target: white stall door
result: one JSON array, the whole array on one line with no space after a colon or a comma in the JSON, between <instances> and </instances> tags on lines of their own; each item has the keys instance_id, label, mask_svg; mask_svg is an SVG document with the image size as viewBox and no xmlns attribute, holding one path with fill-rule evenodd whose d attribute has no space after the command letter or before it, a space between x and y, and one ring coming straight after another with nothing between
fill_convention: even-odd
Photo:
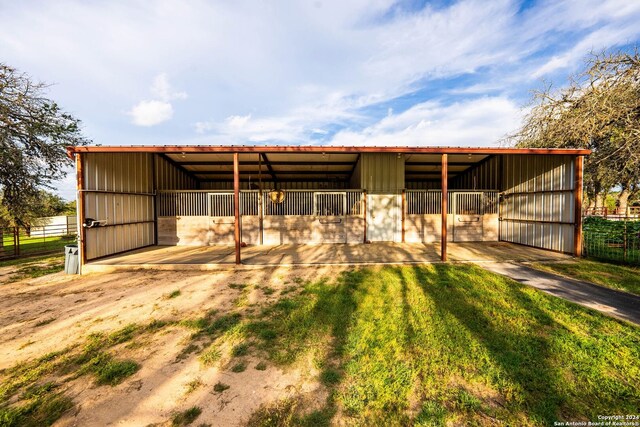
<instances>
[{"instance_id":1,"label":"white stall door","mask_svg":"<svg viewBox=\"0 0 640 427\"><path fill-rule=\"evenodd\" d=\"M367 197L367 239L373 242L390 242L398 240L398 232L399 209L398 196L393 194L369 194Z\"/></svg>"}]
</instances>

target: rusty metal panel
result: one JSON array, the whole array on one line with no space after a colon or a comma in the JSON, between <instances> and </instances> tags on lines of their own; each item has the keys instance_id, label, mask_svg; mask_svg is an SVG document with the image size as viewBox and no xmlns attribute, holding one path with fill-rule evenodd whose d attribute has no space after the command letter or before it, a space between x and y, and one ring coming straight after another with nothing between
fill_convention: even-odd
<instances>
[{"instance_id":1,"label":"rusty metal panel","mask_svg":"<svg viewBox=\"0 0 640 427\"><path fill-rule=\"evenodd\" d=\"M502 179L504 188L500 210L500 232L501 240L561 252L573 252L574 218L574 156L505 155L502 160Z\"/></svg>"},{"instance_id":2,"label":"rusty metal panel","mask_svg":"<svg viewBox=\"0 0 640 427\"><path fill-rule=\"evenodd\" d=\"M404 160L403 156L395 153L366 153L361 155L361 172L362 176L361 181L363 187L371 194L380 193L395 194L399 194L405 185L405 181Z\"/></svg>"}]
</instances>

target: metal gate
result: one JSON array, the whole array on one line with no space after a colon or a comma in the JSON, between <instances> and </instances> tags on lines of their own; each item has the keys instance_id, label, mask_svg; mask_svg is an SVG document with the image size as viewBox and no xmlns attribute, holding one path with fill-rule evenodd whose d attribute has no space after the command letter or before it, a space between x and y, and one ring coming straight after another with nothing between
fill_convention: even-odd
<instances>
[{"instance_id":1,"label":"metal gate","mask_svg":"<svg viewBox=\"0 0 640 427\"><path fill-rule=\"evenodd\" d=\"M316 192L314 195L314 212L318 223L315 232L314 240L321 243L346 243L347 239L346 232L347 192Z\"/></svg>"},{"instance_id":2,"label":"metal gate","mask_svg":"<svg viewBox=\"0 0 640 427\"><path fill-rule=\"evenodd\" d=\"M462 242L483 241L483 192L455 192L453 200L454 225L453 228L454 233L453 240L456 242Z\"/></svg>"}]
</instances>

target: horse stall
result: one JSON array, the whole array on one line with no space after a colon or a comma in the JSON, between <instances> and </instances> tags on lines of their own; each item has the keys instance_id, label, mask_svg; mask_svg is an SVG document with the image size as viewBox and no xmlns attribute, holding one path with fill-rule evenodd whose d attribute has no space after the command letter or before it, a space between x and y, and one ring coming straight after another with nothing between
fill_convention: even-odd
<instances>
[{"instance_id":1,"label":"horse stall","mask_svg":"<svg viewBox=\"0 0 640 427\"><path fill-rule=\"evenodd\" d=\"M363 191L359 190L336 191L332 190L240 190L241 241L243 245L314 244L327 243L362 243L364 239ZM221 190L176 190L158 192L158 245L206 246L234 244L234 193Z\"/></svg>"}]
</instances>

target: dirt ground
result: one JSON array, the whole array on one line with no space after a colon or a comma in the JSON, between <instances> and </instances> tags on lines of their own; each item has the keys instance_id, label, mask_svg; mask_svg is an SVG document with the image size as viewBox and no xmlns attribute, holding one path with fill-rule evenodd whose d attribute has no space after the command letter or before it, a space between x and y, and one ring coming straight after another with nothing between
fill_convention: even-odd
<instances>
[{"instance_id":1,"label":"dirt ground","mask_svg":"<svg viewBox=\"0 0 640 427\"><path fill-rule=\"evenodd\" d=\"M89 334L97 332L112 333L131 323L139 324L157 320L173 322L198 317L211 310L256 310L270 299L275 301L282 290L308 278L333 277L340 268L334 267L276 268L247 271L192 272L138 271L70 276L59 273L12 283L0 284L0 382L3 376L2 371L19 363L38 358L50 352L83 345ZM135 345L120 345L117 355L133 359L141 365L140 370L116 386L99 385L89 376L81 376L64 382L65 393L73 398L74 407L55 423L61 426L115 425L168 425L174 413L196 406L202 407L202 413L194 423L217 426L241 425L262 404L269 404L294 393L309 396L310 400L326 398L326 393L309 364L282 369L267 363L266 370L255 370L256 364L265 359L258 354L247 355L248 367L244 372L234 373L225 362L224 350L221 362L212 367L203 366L196 353L179 357L192 332L172 322L168 327L137 340ZM243 290L229 285L234 283L251 284L246 305L238 307L237 301ZM231 387L223 393L214 393L213 388L219 381ZM266 298L258 289L266 285L276 292ZM11 267L2 267L0 271L0 278L9 276ZM193 382L199 385L189 392L187 384ZM180 290L179 296L170 298L168 294Z\"/></svg>"}]
</instances>

